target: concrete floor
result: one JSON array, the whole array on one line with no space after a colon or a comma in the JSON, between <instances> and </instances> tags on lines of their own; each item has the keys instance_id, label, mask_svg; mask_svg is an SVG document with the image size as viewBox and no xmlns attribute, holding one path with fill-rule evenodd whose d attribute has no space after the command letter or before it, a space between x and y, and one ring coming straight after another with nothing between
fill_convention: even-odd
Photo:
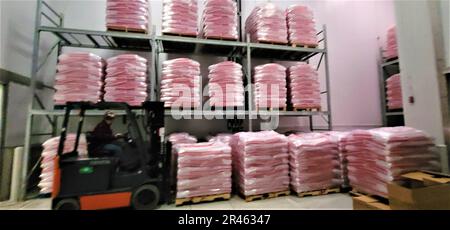
<instances>
[{"instance_id":1,"label":"concrete floor","mask_svg":"<svg viewBox=\"0 0 450 230\"><path fill-rule=\"evenodd\" d=\"M250 202L246 202L236 195L227 201L220 201L190 205L186 205L178 207L174 205L162 205L158 210L314 210L321 209L348 210L352 210L352 200L350 196L346 194L330 194L330 195L300 198L295 196L288 196L256 201ZM35 199L18 204L4 203L0 203L0 210L50 210L50 199Z\"/></svg>"}]
</instances>

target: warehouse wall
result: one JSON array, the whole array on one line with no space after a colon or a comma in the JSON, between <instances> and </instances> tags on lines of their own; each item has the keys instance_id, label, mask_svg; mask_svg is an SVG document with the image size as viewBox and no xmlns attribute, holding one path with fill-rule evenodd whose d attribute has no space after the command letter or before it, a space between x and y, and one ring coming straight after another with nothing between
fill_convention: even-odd
<instances>
[{"instance_id":1,"label":"warehouse wall","mask_svg":"<svg viewBox=\"0 0 450 230\"><path fill-rule=\"evenodd\" d=\"M442 145L441 150L441 156L445 162L448 156L445 149L444 122L448 117L443 117L443 113L447 116L446 105L448 99L444 77L442 73L445 66L444 44L440 18L438 17L439 13L434 2L416 1L412 2L400 1L395 4L397 20L399 26L398 31L400 65L402 72L401 79L405 119L406 125L420 129L425 131L435 137L437 145ZM443 164L444 169L448 171L448 165ZM409 100L414 97L414 102Z\"/></svg>"}]
</instances>

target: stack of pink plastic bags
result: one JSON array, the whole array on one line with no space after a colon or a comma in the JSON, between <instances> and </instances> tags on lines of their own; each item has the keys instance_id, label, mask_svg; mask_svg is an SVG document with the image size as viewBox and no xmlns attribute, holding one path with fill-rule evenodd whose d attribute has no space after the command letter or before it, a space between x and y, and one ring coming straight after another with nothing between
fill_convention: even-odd
<instances>
[{"instance_id":1,"label":"stack of pink plastic bags","mask_svg":"<svg viewBox=\"0 0 450 230\"><path fill-rule=\"evenodd\" d=\"M320 85L317 71L313 67L306 63L299 63L289 68L288 73L289 95L290 103L292 104L293 108L300 109L321 108L321 104Z\"/></svg>"},{"instance_id":2,"label":"stack of pink plastic bags","mask_svg":"<svg viewBox=\"0 0 450 230\"><path fill-rule=\"evenodd\" d=\"M180 132L182 133L174 133L170 135L169 136L168 140L174 145L179 144L197 143L197 139L189 134L184 132Z\"/></svg>"},{"instance_id":3,"label":"stack of pink plastic bags","mask_svg":"<svg viewBox=\"0 0 450 230\"><path fill-rule=\"evenodd\" d=\"M163 62L161 88L161 101L165 103L165 107L184 108L195 108L200 106L200 65L198 62L185 58L180 58Z\"/></svg>"},{"instance_id":4,"label":"stack of pink plastic bags","mask_svg":"<svg viewBox=\"0 0 450 230\"><path fill-rule=\"evenodd\" d=\"M282 65L276 64L271 63L271 64L256 66L253 78L255 90L254 91L255 104L256 108L286 108L287 102L286 72L286 68Z\"/></svg>"},{"instance_id":5,"label":"stack of pink plastic bags","mask_svg":"<svg viewBox=\"0 0 450 230\"><path fill-rule=\"evenodd\" d=\"M272 131L264 131L260 132L243 132L235 134L230 143L232 147L234 178L240 193L245 196L262 194L267 193L285 191L289 189L289 166L288 143L287 137Z\"/></svg>"},{"instance_id":6,"label":"stack of pink plastic bags","mask_svg":"<svg viewBox=\"0 0 450 230\"><path fill-rule=\"evenodd\" d=\"M58 59L57 70L55 85L56 92L54 96L54 101L56 105L64 105L68 102L97 102L101 100L103 83L104 69L104 60L100 57L91 53L81 52L74 52L60 55Z\"/></svg>"},{"instance_id":7,"label":"stack of pink plastic bags","mask_svg":"<svg viewBox=\"0 0 450 230\"><path fill-rule=\"evenodd\" d=\"M202 25L202 34L204 38L213 38L237 40L239 38L238 31L237 5L236 1L232 0L205 0L205 7L203 12Z\"/></svg>"},{"instance_id":8,"label":"stack of pink plastic bags","mask_svg":"<svg viewBox=\"0 0 450 230\"><path fill-rule=\"evenodd\" d=\"M125 54L111 58L107 60L107 67L106 71L107 73L105 81L105 91L104 100L110 102L125 102L132 106L139 106L147 99L147 60L137 55Z\"/></svg>"},{"instance_id":9,"label":"stack of pink plastic bags","mask_svg":"<svg viewBox=\"0 0 450 230\"><path fill-rule=\"evenodd\" d=\"M184 144L179 144L175 146L175 152L177 155L177 192L176 197L181 198L202 196L231 193L231 179L232 171L231 148L226 144L219 142L204 142L206 143Z\"/></svg>"},{"instance_id":10,"label":"stack of pink plastic bags","mask_svg":"<svg viewBox=\"0 0 450 230\"><path fill-rule=\"evenodd\" d=\"M209 66L209 76L208 74L209 81L209 88L210 106L221 107L243 107L245 102L244 93L242 66L239 64L231 61L228 61Z\"/></svg>"},{"instance_id":11,"label":"stack of pink plastic bags","mask_svg":"<svg viewBox=\"0 0 450 230\"><path fill-rule=\"evenodd\" d=\"M327 132L324 132L324 134L330 136L331 139L338 144L339 154L340 167L341 173L341 177L342 183L341 187L349 187L348 172L348 162L346 158L345 144L344 140L345 138L349 133L350 132L331 131Z\"/></svg>"},{"instance_id":12,"label":"stack of pink plastic bags","mask_svg":"<svg viewBox=\"0 0 450 230\"><path fill-rule=\"evenodd\" d=\"M403 107L403 102L401 84L401 80L400 74L396 74L389 77L386 81L386 87L387 91L386 93L387 95L388 109L392 110L397 109L402 109Z\"/></svg>"},{"instance_id":13,"label":"stack of pink plastic bags","mask_svg":"<svg viewBox=\"0 0 450 230\"><path fill-rule=\"evenodd\" d=\"M298 193L323 189L340 187L342 183L342 173L340 167L338 144L335 140L328 135L319 133L307 133L303 134L293 134L289 136L290 176L290 184L294 191Z\"/></svg>"},{"instance_id":14,"label":"stack of pink plastic bags","mask_svg":"<svg viewBox=\"0 0 450 230\"><path fill-rule=\"evenodd\" d=\"M398 47L397 42L396 27L394 26L388 30L387 37L387 41L386 50L384 54L385 58L388 59L393 59L398 57Z\"/></svg>"},{"instance_id":15,"label":"stack of pink plastic bags","mask_svg":"<svg viewBox=\"0 0 450 230\"><path fill-rule=\"evenodd\" d=\"M45 194L53 192L54 166L54 160L57 155L60 139L60 137L55 137L46 141L42 144L43 148L41 165L40 165L42 170L40 176L40 182L38 185L41 194ZM63 154L73 152L76 139L76 134L67 134L67 135L63 151ZM77 148L79 156L87 156L87 144L85 136L82 134L80 137L78 148Z\"/></svg>"},{"instance_id":16,"label":"stack of pink plastic bags","mask_svg":"<svg viewBox=\"0 0 450 230\"><path fill-rule=\"evenodd\" d=\"M128 1L120 0L107 0L106 23L108 28L132 29L137 30L143 30L148 31L149 19L150 17L149 4L148 0L126 0Z\"/></svg>"},{"instance_id":17,"label":"stack of pink plastic bags","mask_svg":"<svg viewBox=\"0 0 450 230\"><path fill-rule=\"evenodd\" d=\"M246 34L250 34L250 41L255 42L263 42L278 43L287 44L288 42L287 38L288 36L285 12L272 3L267 3L262 6L258 6L252 11L250 15L247 19L245 24L245 28Z\"/></svg>"},{"instance_id":18,"label":"stack of pink plastic bags","mask_svg":"<svg viewBox=\"0 0 450 230\"><path fill-rule=\"evenodd\" d=\"M308 7L304 6L297 5L293 5L288 8L286 12L288 31L289 42L292 44L314 47L318 46L317 36L317 32L315 28L315 23L313 13Z\"/></svg>"},{"instance_id":19,"label":"stack of pink plastic bags","mask_svg":"<svg viewBox=\"0 0 450 230\"><path fill-rule=\"evenodd\" d=\"M229 145L233 136L233 134L224 133L220 133L213 137L209 137L208 140L210 142L221 142L226 144Z\"/></svg>"},{"instance_id":20,"label":"stack of pink plastic bags","mask_svg":"<svg viewBox=\"0 0 450 230\"><path fill-rule=\"evenodd\" d=\"M365 193L387 197L388 193L387 186L390 182L402 179L400 175L413 171L421 170L440 171L439 157L432 138L423 132L410 127L392 127L388 128L381 128L369 130L356 130L350 133L344 140L348 164L348 176L352 187L357 190Z\"/></svg>"},{"instance_id":21,"label":"stack of pink plastic bags","mask_svg":"<svg viewBox=\"0 0 450 230\"><path fill-rule=\"evenodd\" d=\"M186 35L197 36L198 32L197 25L197 18L198 12L197 0L163 0L163 4L162 33L175 34Z\"/></svg>"}]
</instances>

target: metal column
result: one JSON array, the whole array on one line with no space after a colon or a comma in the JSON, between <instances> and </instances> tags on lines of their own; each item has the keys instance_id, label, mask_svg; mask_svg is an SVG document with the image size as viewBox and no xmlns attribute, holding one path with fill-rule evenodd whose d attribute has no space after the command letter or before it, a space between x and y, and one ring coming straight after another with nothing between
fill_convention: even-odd
<instances>
[{"instance_id":1,"label":"metal column","mask_svg":"<svg viewBox=\"0 0 450 230\"><path fill-rule=\"evenodd\" d=\"M8 97L9 91L9 83L5 83L7 84L0 84L0 170L2 164L3 154L5 149L6 135L7 114Z\"/></svg>"},{"instance_id":2,"label":"metal column","mask_svg":"<svg viewBox=\"0 0 450 230\"><path fill-rule=\"evenodd\" d=\"M32 62L31 77L30 81L29 104L28 114L26 128L25 144L24 149L24 154L22 164L22 169L20 181L19 200L24 200L26 195L27 183L28 164L31 144L31 136L33 115L32 112L33 110L34 98L38 73L39 63L38 65L40 42L40 32L41 18L42 4L42 0L37 0L37 8L35 18L35 26L33 47Z\"/></svg>"},{"instance_id":3,"label":"metal column","mask_svg":"<svg viewBox=\"0 0 450 230\"><path fill-rule=\"evenodd\" d=\"M253 131L253 112L253 104L254 100L253 99L252 78L252 73L251 56L250 37L247 33L246 38L247 47L246 45L247 70L247 80L248 100L248 107L249 115L248 113L249 121L249 127L248 131ZM255 117L256 119L257 115L257 113Z\"/></svg>"},{"instance_id":4,"label":"metal column","mask_svg":"<svg viewBox=\"0 0 450 230\"><path fill-rule=\"evenodd\" d=\"M328 129L331 130L332 130L333 126L332 125L332 118L331 111L332 113L331 104L331 95L330 86L329 67L329 57L328 59L329 53L327 39L327 30L326 25L323 26L324 39L324 43L325 63L325 67L326 81L327 101L327 105L328 127L329 125Z\"/></svg>"}]
</instances>

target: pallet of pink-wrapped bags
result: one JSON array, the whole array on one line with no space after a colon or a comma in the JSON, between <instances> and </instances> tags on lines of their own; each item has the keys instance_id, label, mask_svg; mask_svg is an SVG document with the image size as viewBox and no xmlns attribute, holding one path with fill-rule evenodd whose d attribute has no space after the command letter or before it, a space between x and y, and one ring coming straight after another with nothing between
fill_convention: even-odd
<instances>
[{"instance_id":1,"label":"pallet of pink-wrapped bags","mask_svg":"<svg viewBox=\"0 0 450 230\"><path fill-rule=\"evenodd\" d=\"M271 198L275 198L283 196L288 196L290 195L290 191L288 189L287 191L283 191L266 193L262 194L254 195L250 195L246 196L242 194L239 195L247 202L251 202L251 201L267 199Z\"/></svg>"},{"instance_id":2,"label":"pallet of pink-wrapped bags","mask_svg":"<svg viewBox=\"0 0 450 230\"><path fill-rule=\"evenodd\" d=\"M231 194L229 193L225 193L223 194L219 194L203 196L194 197L182 198L177 198L175 202L176 206L180 206L184 204L191 203L195 204L205 202L209 202L219 200L228 200L231 198Z\"/></svg>"},{"instance_id":3,"label":"pallet of pink-wrapped bags","mask_svg":"<svg viewBox=\"0 0 450 230\"><path fill-rule=\"evenodd\" d=\"M296 193L298 197L316 196L325 195L336 193L340 193L341 191L341 189L339 188L329 188L327 189L316 190L314 191L300 192Z\"/></svg>"}]
</instances>

